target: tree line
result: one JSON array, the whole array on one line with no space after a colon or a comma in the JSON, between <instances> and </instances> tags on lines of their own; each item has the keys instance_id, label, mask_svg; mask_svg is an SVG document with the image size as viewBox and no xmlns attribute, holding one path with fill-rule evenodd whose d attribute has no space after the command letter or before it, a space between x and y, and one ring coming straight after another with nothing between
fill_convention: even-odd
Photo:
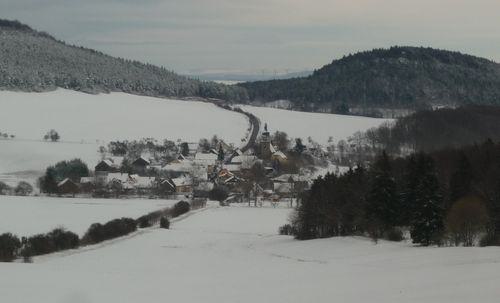
<instances>
[{"instance_id":1,"label":"tree line","mask_svg":"<svg viewBox=\"0 0 500 303\"><path fill-rule=\"evenodd\" d=\"M379 155L371 166L366 168L360 165L339 176L329 174L314 181L311 189L303 194L302 203L297 209L290 225L282 227L281 232L294 235L297 239L307 239L337 236L358 235L370 236L374 239L402 240L408 231L413 243L421 245L500 245L500 145L489 140L482 144L456 149L444 149L438 152L428 153L421 152L400 158L392 158L385 152Z\"/></svg>"},{"instance_id":2,"label":"tree line","mask_svg":"<svg viewBox=\"0 0 500 303\"><path fill-rule=\"evenodd\" d=\"M355 142L359 142L375 150L385 150L390 153L397 154L409 150L430 152L449 147L456 147L483 142L489 138L495 141L500 140L500 106L478 106L470 105L457 108L445 108L434 110L422 110L408 116L400 118L394 123L388 123L351 138Z\"/></svg>"}]
</instances>

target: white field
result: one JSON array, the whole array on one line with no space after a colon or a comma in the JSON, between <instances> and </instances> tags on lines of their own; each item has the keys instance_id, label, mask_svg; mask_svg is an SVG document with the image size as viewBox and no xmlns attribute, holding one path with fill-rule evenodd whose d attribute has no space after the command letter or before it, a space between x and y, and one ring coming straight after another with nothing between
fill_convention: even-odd
<instances>
[{"instance_id":1,"label":"white field","mask_svg":"<svg viewBox=\"0 0 500 303\"><path fill-rule=\"evenodd\" d=\"M290 237L277 235L277 228L288 220L289 209L226 207L201 211L173 224L171 230L149 229L118 241L85 249L35 258L34 264L0 263L0 284L2 288L2 301L9 302L180 302L187 303L196 302L285 302L290 303L321 302L380 302L386 303L417 302L434 303L497 302L500 295L500 248L421 248L402 243L380 242L376 244L366 239L349 237L303 241L296 241Z\"/></svg>"},{"instance_id":2,"label":"white field","mask_svg":"<svg viewBox=\"0 0 500 303\"><path fill-rule=\"evenodd\" d=\"M365 117L341 115L321 113L312 113L286 110L266 107L239 106L244 110L254 114L261 122L263 128L266 122L270 132L280 131L284 131L292 138L302 138L305 144L309 136L322 145L327 145L330 135L335 143L341 140L346 139L358 131L365 131L371 128L379 126L383 123L393 119L380 119Z\"/></svg>"},{"instance_id":3,"label":"white field","mask_svg":"<svg viewBox=\"0 0 500 303\"><path fill-rule=\"evenodd\" d=\"M116 93L93 95L67 90L59 89L55 91L40 93L31 93L0 91L0 132L16 135L16 140L0 140L0 174L28 170L42 170L49 164L78 157L86 161L92 166L98 161L97 148L112 140L130 140L150 137L160 140L167 139L175 141L179 139L195 143L201 138L210 138L215 135L238 146L246 136L249 123L244 115L221 109L210 103L164 99ZM46 132L51 129L57 130L61 136L61 143L40 142Z\"/></svg>"},{"instance_id":4,"label":"white field","mask_svg":"<svg viewBox=\"0 0 500 303\"><path fill-rule=\"evenodd\" d=\"M153 211L172 206L178 201L164 200L132 199L94 199L72 198L28 197L0 196L0 233L11 232L19 236L29 236L34 234L47 232L57 227L63 227L82 236L92 223L104 223L110 220L122 217L130 217L134 219Z\"/></svg>"}]
</instances>

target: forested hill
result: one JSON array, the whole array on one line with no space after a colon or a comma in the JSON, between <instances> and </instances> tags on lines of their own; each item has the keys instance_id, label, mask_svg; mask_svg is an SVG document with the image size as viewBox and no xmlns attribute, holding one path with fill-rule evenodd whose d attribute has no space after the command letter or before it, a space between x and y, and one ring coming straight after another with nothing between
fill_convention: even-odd
<instances>
[{"instance_id":1,"label":"forested hill","mask_svg":"<svg viewBox=\"0 0 500 303\"><path fill-rule=\"evenodd\" d=\"M129 60L115 58L94 50L69 45L57 40L48 34L34 30L28 26L16 21L0 20L0 90L39 91L53 90L58 87L92 93L117 91L143 95L169 97L202 97L244 101L247 97L245 90L239 87L232 87L214 83L195 80L176 74L164 68Z\"/></svg>"},{"instance_id":2,"label":"forested hill","mask_svg":"<svg viewBox=\"0 0 500 303\"><path fill-rule=\"evenodd\" d=\"M260 101L270 101L284 99L292 101L297 107L306 109L315 108L331 109L346 108L342 104L352 107L365 107L416 109L433 105L448 105L481 104L485 105L500 104L500 64L484 59L455 52L427 48L405 47L393 47L389 49L378 49L347 56L321 68L308 77L291 79L242 83L238 85L247 89L251 100Z\"/></svg>"}]
</instances>

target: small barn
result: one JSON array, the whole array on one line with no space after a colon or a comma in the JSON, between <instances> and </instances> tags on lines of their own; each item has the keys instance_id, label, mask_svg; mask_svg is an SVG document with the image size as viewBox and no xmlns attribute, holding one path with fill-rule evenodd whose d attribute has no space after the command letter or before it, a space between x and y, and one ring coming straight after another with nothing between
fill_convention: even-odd
<instances>
[{"instance_id":1,"label":"small barn","mask_svg":"<svg viewBox=\"0 0 500 303\"><path fill-rule=\"evenodd\" d=\"M57 184L59 194L72 194L73 196L80 191L78 185L68 178L65 179Z\"/></svg>"}]
</instances>

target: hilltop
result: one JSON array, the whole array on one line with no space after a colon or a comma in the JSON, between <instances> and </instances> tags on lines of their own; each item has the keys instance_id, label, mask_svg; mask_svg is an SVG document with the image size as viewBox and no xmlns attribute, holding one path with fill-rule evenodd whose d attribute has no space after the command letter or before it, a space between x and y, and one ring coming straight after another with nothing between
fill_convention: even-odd
<instances>
[{"instance_id":1,"label":"hilltop","mask_svg":"<svg viewBox=\"0 0 500 303\"><path fill-rule=\"evenodd\" d=\"M0 20L0 90L31 91L46 91L62 88L92 93L109 92L123 92L141 95L164 97L196 97L246 100L245 89L188 78L177 74L164 68L131 60L116 58L94 50L82 47L70 45L58 40L46 33L37 31L28 26L17 21Z\"/></svg>"},{"instance_id":2,"label":"hilltop","mask_svg":"<svg viewBox=\"0 0 500 303\"><path fill-rule=\"evenodd\" d=\"M418 109L438 105L454 106L467 104L500 105L500 64L486 59L449 51L419 47L393 47L389 49L377 49L346 56L320 68L310 76L285 80L262 81L242 83L238 85L247 89L251 101L264 102L283 99L292 101L296 108L308 110L320 109L335 111L345 111L346 107L353 108L381 108Z\"/></svg>"}]
</instances>

